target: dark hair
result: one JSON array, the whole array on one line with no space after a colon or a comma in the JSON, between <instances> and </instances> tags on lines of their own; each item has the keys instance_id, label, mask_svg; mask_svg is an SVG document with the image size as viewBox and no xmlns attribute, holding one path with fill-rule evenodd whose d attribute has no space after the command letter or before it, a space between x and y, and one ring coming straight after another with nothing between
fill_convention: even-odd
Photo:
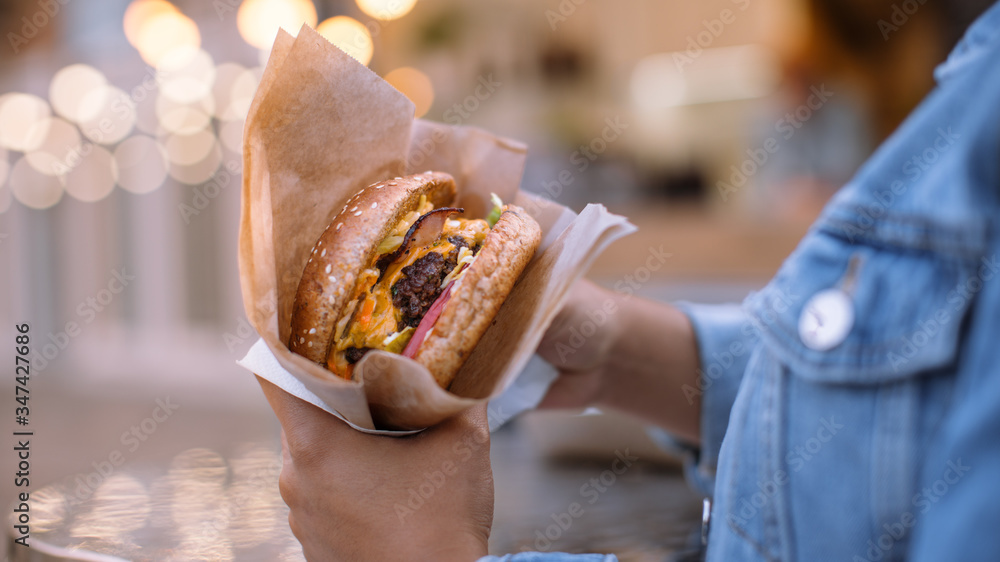
<instances>
[{"instance_id":1,"label":"dark hair","mask_svg":"<svg viewBox=\"0 0 1000 562\"><path fill-rule=\"evenodd\" d=\"M879 25L879 21L891 21L894 9L902 4L905 0L810 0L810 4L817 18L831 30L834 37L848 49L858 55L869 55L878 52L885 43L885 39ZM994 4L994 0L928 0L920 6L919 10L933 13L941 21L943 37L949 47L957 43L967 29L981 13Z\"/></svg>"}]
</instances>

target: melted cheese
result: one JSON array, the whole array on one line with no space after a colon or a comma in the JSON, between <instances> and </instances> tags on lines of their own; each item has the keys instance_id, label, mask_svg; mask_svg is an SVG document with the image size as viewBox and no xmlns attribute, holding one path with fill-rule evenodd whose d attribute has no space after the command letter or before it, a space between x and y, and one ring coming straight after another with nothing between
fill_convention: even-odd
<instances>
[{"instance_id":1,"label":"melted cheese","mask_svg":"<svg viewBox=\"0 0 1000 562\"><path fill-rule=\"evenodd\" d=\"M328 359L328 368L342 376L348 376L350 366L346 358L346 350L350 348L367 348L384 350L396 335L402 312L393 305L392 288L402 277L402 270L420 258L432 252L441 253L445 258L455 250L455 245L449 241L448 237L459 236L475 247L483 243L490 229L488 223L481 219L452 219L447 221L437 242L428 247L414 248L388 267L382 280L378 281L379 271L373 266L380 256L375 257L372 266L361 273L351 300L337 326L335 344ZM389 234L379 249L386 253L394 251L398 246L387 250L391 238L404 236L406 232L419 217L433 209L432 204L423 199L418 210L409 212ZM368 325L363 325L359 318L368 301L373 301L373 311ZM467 250L459 253L460 263L471 263L470 254ZM453 272L449 272L449 278L454 278Z\"/></svg>"}]
</instances>

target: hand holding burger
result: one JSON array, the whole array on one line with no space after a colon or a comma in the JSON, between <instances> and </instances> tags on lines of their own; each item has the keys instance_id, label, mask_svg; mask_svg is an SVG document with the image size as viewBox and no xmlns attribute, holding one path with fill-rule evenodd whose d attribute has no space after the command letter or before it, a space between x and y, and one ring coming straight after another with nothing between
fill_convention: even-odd
<instances>
[{"instance_id":1,"label":"hand holding burger","mask_svg":"<svg viewBox=\"0 0 1000 562\"><path fill-rule=\"evenodd\" d=\"M289 507L288 521L308 561L378 561L395 560L471 562L486 554L494 507L494 495L486 405L475 406L464 413L416 435L401 438L360 433L324 411L289 394L265 380L258 379L283 428L282 437L283 460L279 480L280 494ZM430 497L413 496L430 482L439 483Z\"/></svg>"}]
</instances>

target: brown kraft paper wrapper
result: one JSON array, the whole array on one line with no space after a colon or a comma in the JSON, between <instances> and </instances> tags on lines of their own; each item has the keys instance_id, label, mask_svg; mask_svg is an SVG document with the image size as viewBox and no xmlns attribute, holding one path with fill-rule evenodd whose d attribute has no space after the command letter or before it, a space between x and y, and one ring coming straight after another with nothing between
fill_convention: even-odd
<instances>
[{"instance_id":1,"label":"brown kraft paper wrapper","mask_svg":"<svg viewBox=\"0 0 1000 562\"><path fill-rule=\"evenodd\" d=\"M525 145L472 127L450 126L413 119L414 107L405 96L308 27L303 27L296 38L280 32L248 115L244 133L244 176L239 243L239 269L246 315L280 365L342 417L360 428L394 431L426 428L501 393L524 368L572 284L585 273L598 254L611 242L634 231L632 224L597 205L590 205L578 216L563 206L518 190L526 155ZM447 391L440 388L426 369L408 358L384 352L371 352L355 366L356 381L346 381L287 349L291 311L299 279L314 244L346 200L373 182L427 170L446 171L455 177L459 195L455 206L465 207L469 217L485 217L491 192L524 208L539 222L543 233L542 244L490 327Z\"/></svg>"}]
</instances>

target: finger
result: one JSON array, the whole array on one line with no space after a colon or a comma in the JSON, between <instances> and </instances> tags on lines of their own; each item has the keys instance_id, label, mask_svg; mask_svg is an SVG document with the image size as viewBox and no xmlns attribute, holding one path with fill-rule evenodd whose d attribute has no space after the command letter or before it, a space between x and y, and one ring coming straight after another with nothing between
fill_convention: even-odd
<instances>
[{"instance_id":1,"label":"finger","mask_svg":"<svg viewBox=\"0 0 1000 562\"><path fill-rule=\"evenodd\" d=\"M563 340L569 335L569 331L572 320L575 315L575 308L567 301L550 323L538 345L538 353L548 360L549 356L556 357L555 351L558 343L564 343Z\"/></svg>"},{"instance_id":2,"label":"finger","mask_svg":"<svg viewBox=\"0 0 1000 562\"><path fill-rule=\"evenodd\" d=\"M325 446L331 446L335 441L362 434L355 431L342 420L314 405L290 394L267 380L258 377L258 381L268 401L275 413L283 429L283 446L293 454L321 443Z\"/></svg>"},{"instance_id":3,"label":"finger","mask_svg":"<svg viewBox=\"0 0 1000 562\"><path fill-rule=\"evenodd\" d=\"M284 420L299 406L295 402L300 400L283 390L269 381L258 376L257 379L269 404L284 427Z\"/></svg>"},{"instance_id":4,"label":"finger","mask_svg":"<svg viewBox=\"0 0 1000 562\"><path fill-rule=\"evenodd\" d=\"M285 431L282 429L280 433L280 437L282 450L282 458L283 466L290 466L292 461L290 454L287 438Z\"/></svg>"},{"instance_id":5,"label":"finger","mask_svg":"<svg viewBox=\"0 0 1000 562\"><path fill-rule=\"evenodd\" d=\"M559 311L545 332L537 348L537 354L557 368L566 368L571 366L575 353L567 354L566 350L571 348L575 352L576 348L568 344L575 328L579 328L580 322L589 319L585 314L596 307L600 307L603 300L600 288L585 278L575 283L563 302Z\"/></svg>"},{"instance_id":6,"label":"finger","mask_svg":"<svg viewBox=\"0 0 1000 562\"><path fill-rule=\"evenodd\" d=\"M309 423L310 424L327 418L340 419L318 407L291 394L267 380L257 377L268 401L285 430L290 431L289 425L294 426L291 430L300 425Z\"/></svg>"},{"instance_id":7,"label":"finger","mask_svg":"<svg viewBox=\"0 0 1000 562\"><path fill-rule=\"evenodd\" d=\"M582 373L570 374L561 373L559 377L554 381L539 404L538 409L576 409L585 406L596 391L591 378Z\"/></svg>"}]
</instances>

